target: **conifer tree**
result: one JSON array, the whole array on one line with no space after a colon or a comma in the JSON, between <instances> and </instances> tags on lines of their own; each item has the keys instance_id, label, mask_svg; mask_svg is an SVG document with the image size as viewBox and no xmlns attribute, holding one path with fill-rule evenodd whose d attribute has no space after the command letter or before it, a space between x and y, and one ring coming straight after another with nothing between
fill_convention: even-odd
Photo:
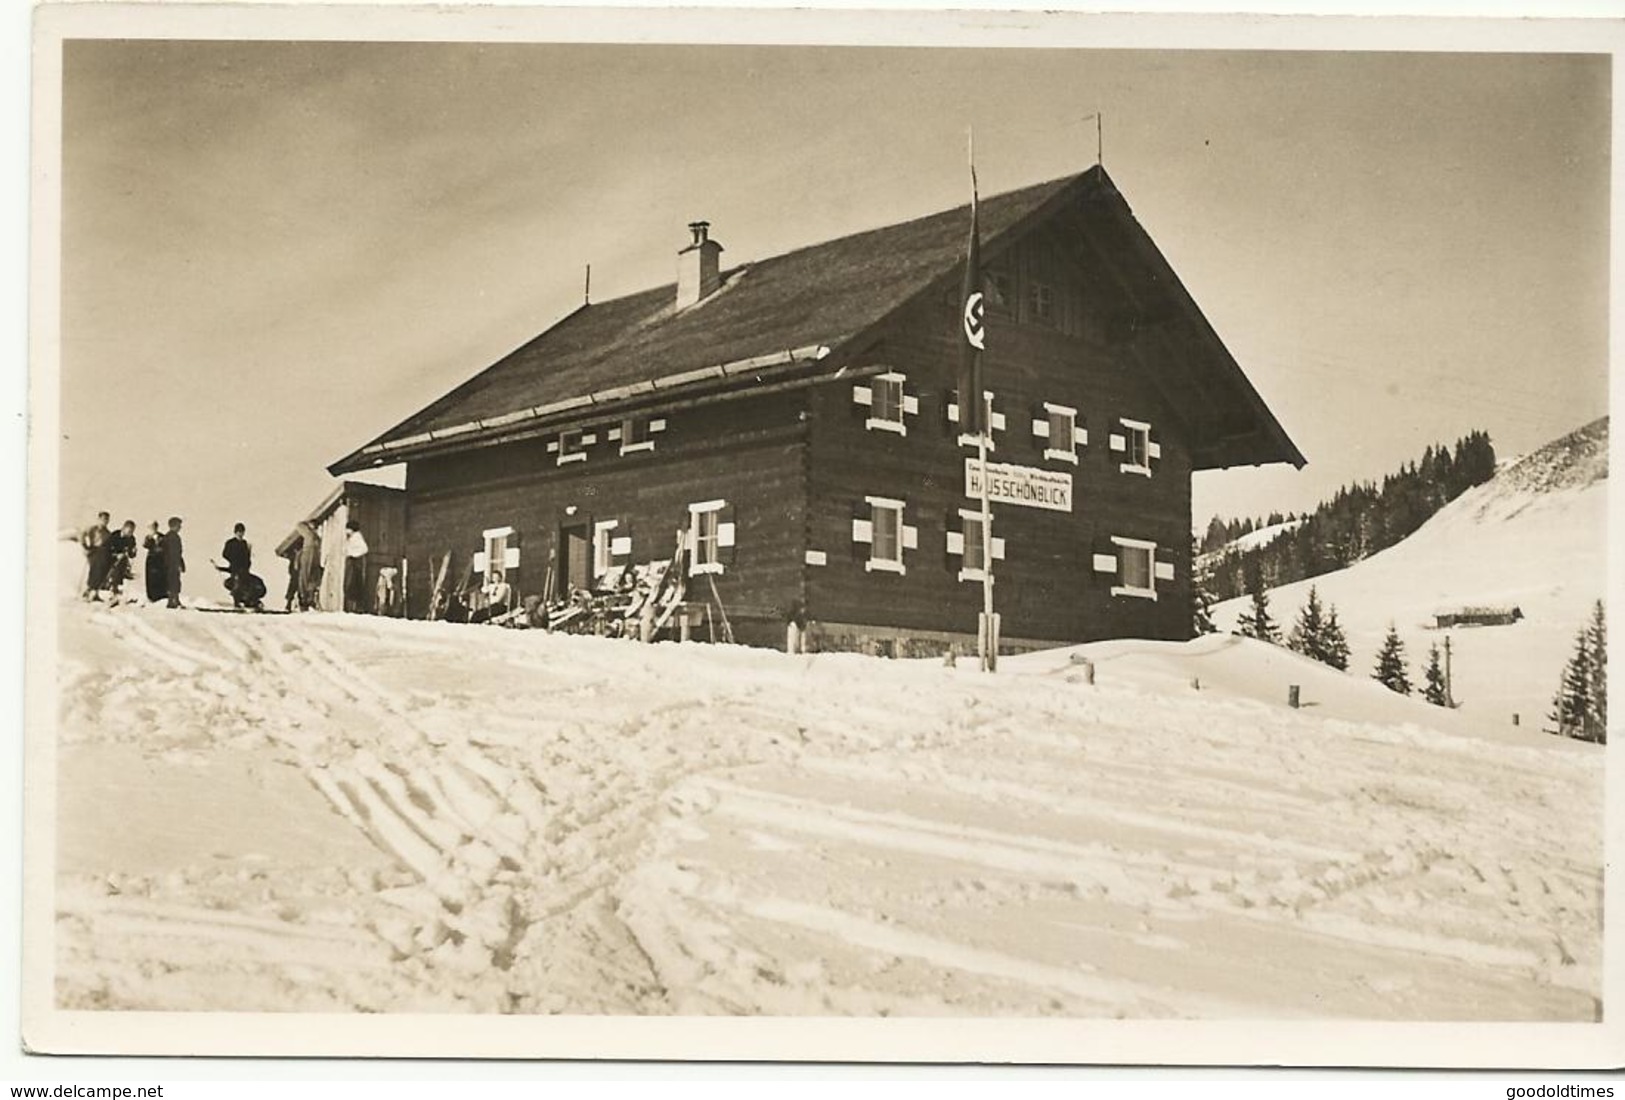
<instances>
[{"instance_id":1,"label":"conifer tree","mask_svg":"<svg viewBox=\"0 0 1625 1100\"><path fill-rule=\"evenodd\" d=\"M1322 633L1324 655L1323 659L1326 664L1341 671L1347 671L1350 657L1349 647L1346 636L1338 620L1336 608L1333 604L1329 609Z\"/></svg>"},{"instance_id":2,"label":"conifer tree","mask_svg":"<svg viewBox=\"0 0 1625 1100\"><path fill-rule=\"evenodd\" d=\"M1193 576L1191 588L1192 614L1192 632L1194 636L1216 633L1217 628L1212 619L1211 611L1214 601L1211 589L1211 566L1195 567L1196 555L1195 541L1193 536Z\"/></svg>"},{"instance_id":3,"label":"conifer tree","mask_svg":"<svg viewBox=\"0 0 1625 1100\"><path fill-rule=\"evenodd\" d=\"M1598 600L1594 607L1592 619L1588 629L1590 664L1590 680L1588 688L1595 735L1592 739L1602 743L1606 743L1607 717L1607 638L1605 608L1602 601Z\"/></svg>"},{"instance_id":4,"label":"conifer tree","mask_svg":"<svg viewBox=\"0 0 1625 1100\"><path fill-rule=\"evenodd\" d=\"M1409 695L1412 690L1404 655L1404 647L1393 625L1391 624L1379 653L1373 677L1391 690L1400 694Z\"/></svg>"},{"instance_id":5,"label":"conifer tree","mask_svg":"<svg viewBox=\"0 0 1625 1100\"><path fill-rule=\"evenodd\" d=\"M1274 644L1280 644L1280 630L1270 615L1268 608L1268 596L1264 586L1261 569L1255 557L1247 562L1246 579L1247 591L1252 601L1251 607L1240 615L1237 622L1239 634Z\"/></svg>"},{"instance_id":6,"label":"conifer tree","mask_svg":"<svg viewBox=\"0 0 1625 1100\"><path fill-rule=\"evenodd\" d=\"M1305 605L1301 608L1287 639L1288 648L1318 661L1326 663L1325 646L1325 623L1322 608L1316 587L1312 586Z\"/></svg>"},{"instance_id":7,"label":"conifer tree","mask_svg":"<svg viewBox=\"0 0 1625 1100\"><path fill-rule=\"evenodd\" d=\"M1589 628L1582 628L1577 635L1574 653L1565 667L1550 717L1557 729L1551 731L1560 735L1589 741L1592 708L1591 689L1594 677Z\"/></svg>"},{"instance_id":8,"label":"conifer tree","mask_svg":"<svg viewBox=\"0 0 1625 1100\"><path fill-rule=\"evenodd\" d=\"M1444 673L1437 644L1430 645L1428 662L1425 672L1424 698L1430 704L1443 707L1448 705Z\"/></svg>"}]
</instances>

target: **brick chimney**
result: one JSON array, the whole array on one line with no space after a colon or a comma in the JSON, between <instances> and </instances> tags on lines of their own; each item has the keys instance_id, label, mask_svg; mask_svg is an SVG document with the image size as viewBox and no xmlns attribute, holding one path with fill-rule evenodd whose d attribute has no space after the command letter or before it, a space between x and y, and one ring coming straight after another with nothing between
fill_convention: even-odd
<instances>
[{"instance_id":1,"label":"brick chimney","mask_svg":"<svg viewBox=\"0 0 1625 1100\"><path fill-rule=\"evenodd\" d=\"M693 237L691 244L679 252L678 276L676 306L680 309L693 305L707 297L720 287L719 255L723 250L721 245L709 239L709 222L697 221L688 225Z\"/></svg>"}]
</instances>

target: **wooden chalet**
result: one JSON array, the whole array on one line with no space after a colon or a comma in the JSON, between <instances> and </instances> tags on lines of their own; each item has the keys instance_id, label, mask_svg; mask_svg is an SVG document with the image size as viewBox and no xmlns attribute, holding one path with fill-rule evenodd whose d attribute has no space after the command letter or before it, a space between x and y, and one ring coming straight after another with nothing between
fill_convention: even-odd
<instances>
[{"instance_id":1,"label":"wooden chalet","mask_svg":"<svg viewBox=\"0 0 1625 1100\"><path fill-rule=\"evenodd\" d=\"M329 468L335 475L405 462L409 614L423 616L430 602L431 562L453 553L452 574L502 575L521 592L586 588L618 566L671 559L680 546L691 599L717 600L742 643L782 646L789 619L804 620L812 647L914 654L973 648L981 595L979 511L967 485L977 448L956 427L959 299L970 210L965 206L725 270L707 222L694 223L673 284L582 308ZM1100 166L981 201L979 212L989 298L984 363L995 428L989 463L997 606L1005 651L1113 637L1180 639L1190 636L1191 472L1227 466L1305 462Z\"/></svg>"}]
</instances>

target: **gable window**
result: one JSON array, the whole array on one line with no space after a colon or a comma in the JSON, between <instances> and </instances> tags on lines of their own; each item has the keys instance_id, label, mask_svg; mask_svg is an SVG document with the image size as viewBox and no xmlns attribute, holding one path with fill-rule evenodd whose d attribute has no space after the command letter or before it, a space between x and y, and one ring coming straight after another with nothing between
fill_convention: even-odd
<instances>
[{"instance_id":1,"label":"gable window","mask_svg":"<svg viewBox=\"0 0 1625 1100\"><path fill-rule=\"evenodd\" d=\"M654 449L650 419L645 417L631 417L622 421L620 428L620 455Z\"/></svg>"},{"instance_id":2,"label":"gable window","mask_svg":"<svg viewBox=\"0 0 1625 1100\"><path fill-rule=\"evenodd\" d=\"M1087 443L1087 432L1077 427L1077 413L1074 408L1045 402L1042 407L1041 415L1035 416L1033 424L1034 435L1045 441L1043 453L1045 458L1078 464L1077 446Z\"/></svg>"},{"instance_id":3,"label":"gable window","mask_svg":"<svg viewBox=\"0 0 1625 1100\"><path fill-rule=\"evenodd\" d=\"M1151 426L1145 422L1124 418L1119 421L1122 431L1113 434L1110 441L1112 450L1121 454L1119 468L1121 472L1152 476L1151 461L1160 457L1160 445L1150 437Z\"/></svg>"},{"instance_id":4,"label":"gable window","mask_svg":"<svg viewBox=\"0 0 1625 1100\"><path fill-rule=\"evenodd\" d=\"M1055 312L1054 289L1051 283L1034 279L1028 285L1028 315L1030 320L1040 324L1051 325L1055 324Z\"/></svg>"},{"instance_id":5,"label":"gable window","mask_svg":"<svg viewBox=\"0 0 1625 1100\"><path fill-rule=\"evenodd\" d=\"M690 525L688 539L690 550L690 575L719 574L725 572L724 553L732 548L735 540L734 523L722 521L721 516L727 502L723 500L714 500L689 505Z\"/></svg>"}]
</instances>

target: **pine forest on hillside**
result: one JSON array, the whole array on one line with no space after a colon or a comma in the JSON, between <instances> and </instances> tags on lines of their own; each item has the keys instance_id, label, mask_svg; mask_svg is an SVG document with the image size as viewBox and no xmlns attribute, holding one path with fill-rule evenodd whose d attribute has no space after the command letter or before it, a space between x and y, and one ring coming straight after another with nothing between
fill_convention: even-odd
<instances>
[{"instance_id":1,"label":"pine forest on hillside","mask_svg":"<svg viewBox=\"0 0 1625 1100\"><path fill-rule=\"evenodd\" d=\"M1487 433L1475 430L1451 446L1429 446L1421 458L1384 477L1380 486L1370 482L1343 487L1308 516L1264 545L1225 550L1235 539L1261 527L1287 523L1299 517L1275 513L1265 522L1212 519L1200 544L1203 551L1217 554L1206 569L1205 587L1215 601L1231 599L1246 592L1249 572L1256 569L1266 587L1275 587L1342 569L1393 545L1414 532L1438 510L1465 491L1490 479L1497 469L1494 448Z\"/></svg>"}]
</instances>

